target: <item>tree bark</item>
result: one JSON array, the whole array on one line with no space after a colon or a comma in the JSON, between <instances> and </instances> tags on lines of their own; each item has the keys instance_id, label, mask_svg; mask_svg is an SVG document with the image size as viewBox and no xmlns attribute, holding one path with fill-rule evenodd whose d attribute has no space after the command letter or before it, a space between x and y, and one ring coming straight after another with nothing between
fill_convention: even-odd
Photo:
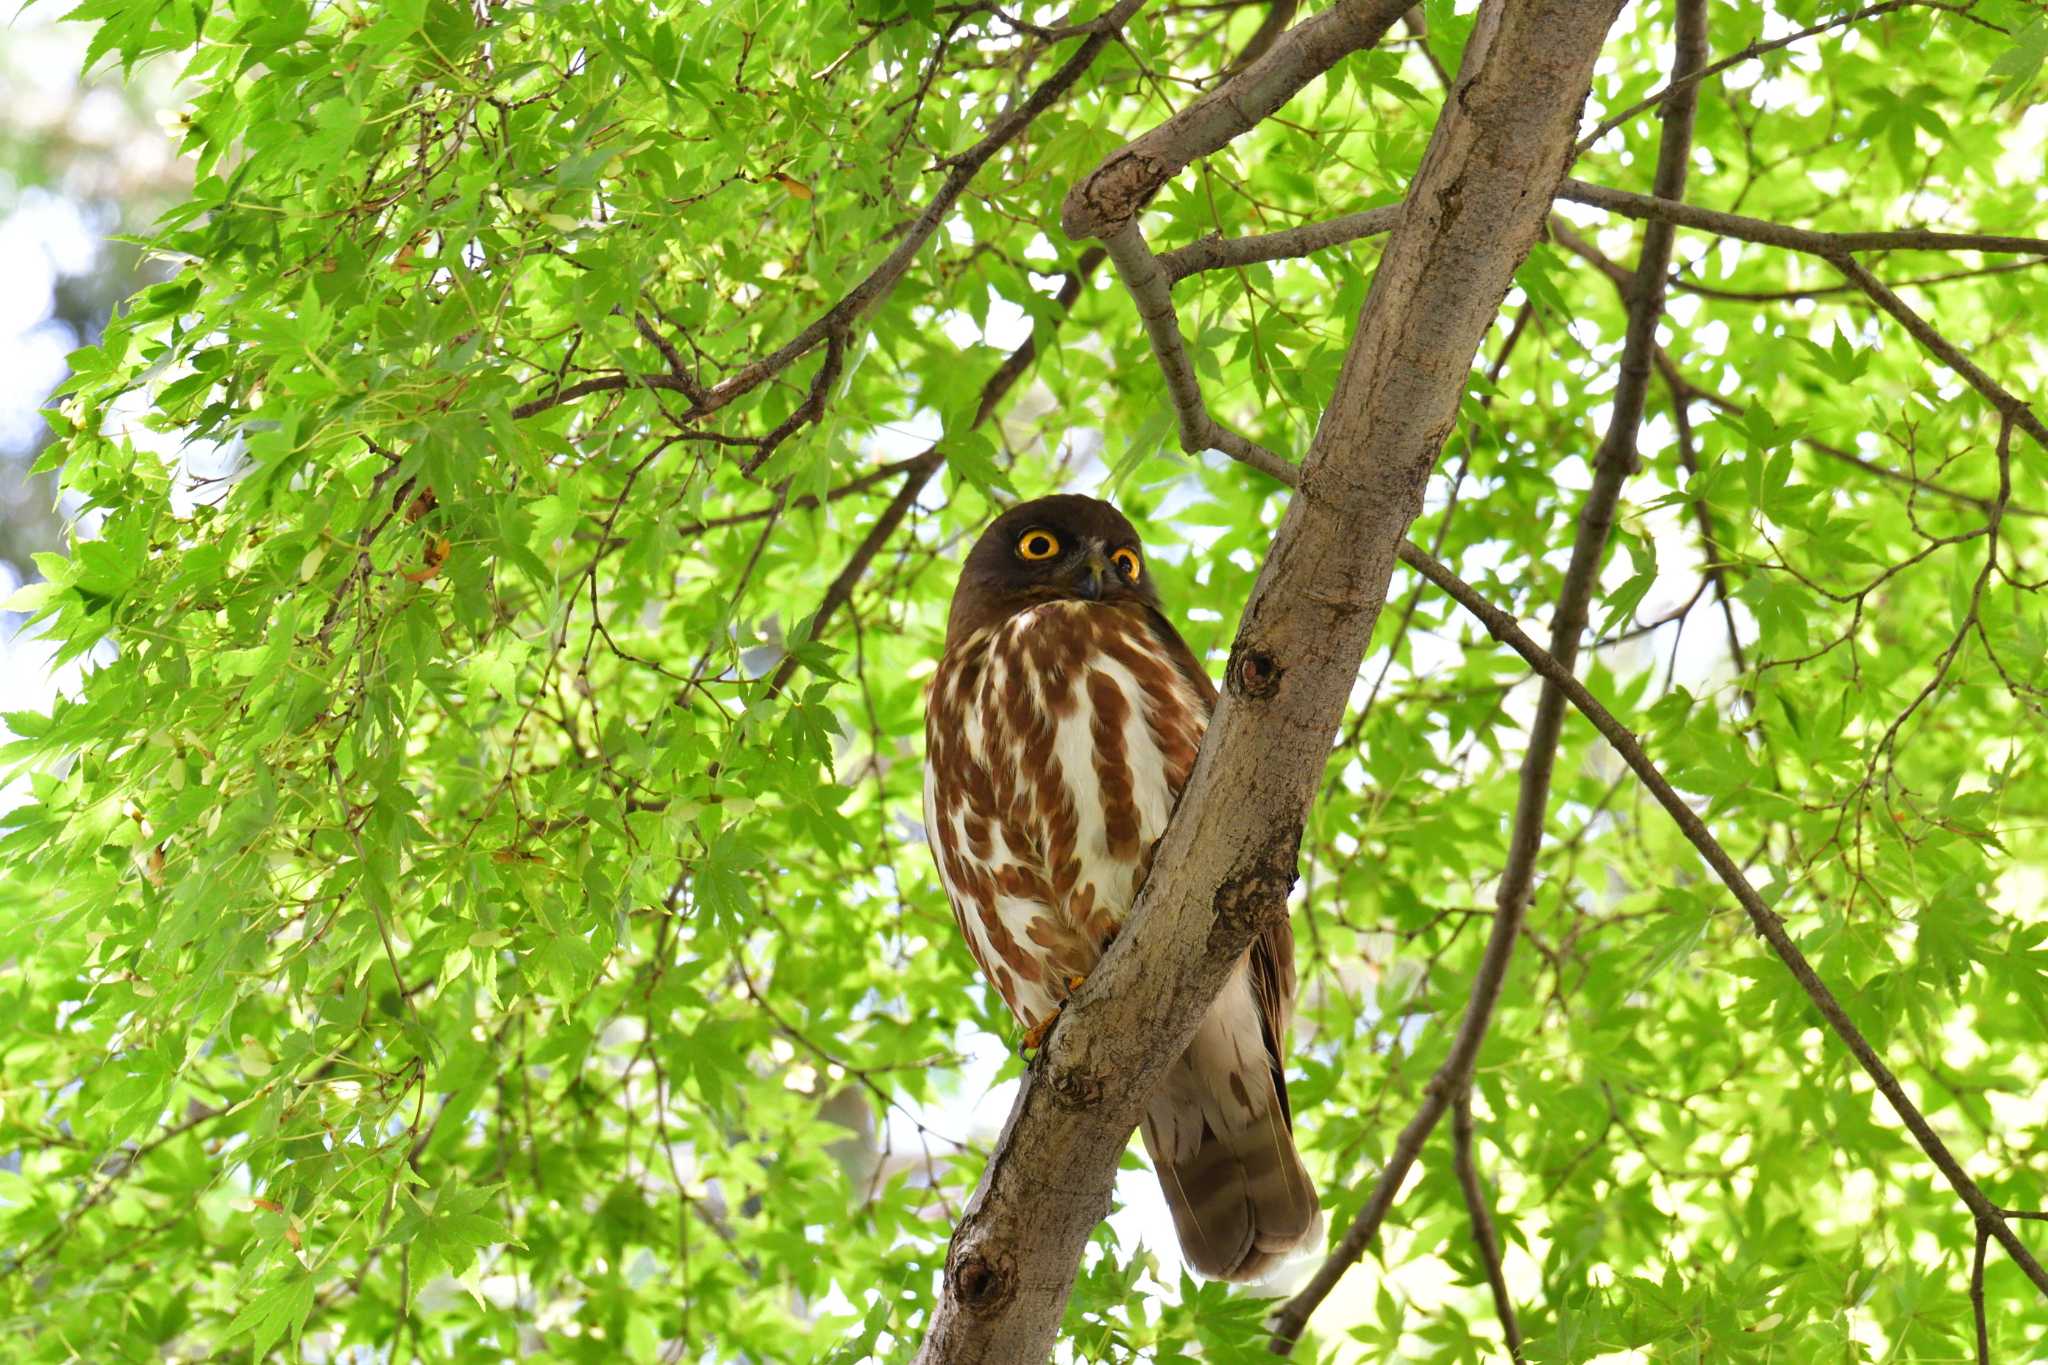
<instances>
[{"instance_id":1,"label":"tree bark","mask_svg":"<svg viewBox=\"0 0 2048 1365\"><path fill-rule=\"evenodd\" d=\"M1396 554L1465 390L1469 367L1519 264L1535 241L1565 169L1599 49L1621 0L1507 0L1482 6L1461 70L1382 259L1329 407L1304 462L1297 491L1245 610L1203 752L1137 905L1116 944L1069 1005L1026 1081L951 1246L920 1362L1041 1362L1050 1351L1088 1236L1109 1208L1117 1163L1159 1075L1182 1051L1229 971L1261 927L1286 914L1303 823L1389 583Z\"/></svg>"},{"instance_id":2,"label":"tree bark","mask_svg":"<svg viewBox=\"0 0 2048 1365\"><path fill-rule=\"evenodd\" d=\"M1283 106L1308 83L1351 52L1373 46L1401 16L1409 0L1339 0L1336 5L1289 30L1218 88L1113 154L1072 187L1062 205L1062 227L1071 238L1108 238L1138 213L1154 193L1198 157L1216 151Z\"/></svg>"},{"instance_id":3,"label":"tree bark","mask_svg":"<svg viewBox=\"0 0 2048 1365\"><path fill-rule=\"evenodd\" d=\"M1286 1355L1304 1330L1309 1317L1371 1245L1431 1132L1457 1097L1468 1094L1477 1057L1507 979L1508 968L1531 897L1566 709L1564 693L1546 681L1530 727L1506 863L1498 885L1493 925L1447 1058L1423 1088L1422 1104L1400 1136L1367 1201L1311 1281L1275 1315L1272 1351ZM1575 663L1623 485L1636 464L1638 431L1644 408L1674 234L1668 224L1653 223L1645 231L1642 253L1627 294L1629 317L1610 423L1595 458L1593 480L1580 511L1572 552L1552 622L1551 653L1568 672ZM1689 84L1668 106L1656 173L1657 193L1676 200L1684 191L1698 88ZM1702 65L1706 40L1702 0L1680 0L1674 81ZM1521 1358L1511 1309L1502 1316L1513 1356Z\"/></svg>"}]
</instances>

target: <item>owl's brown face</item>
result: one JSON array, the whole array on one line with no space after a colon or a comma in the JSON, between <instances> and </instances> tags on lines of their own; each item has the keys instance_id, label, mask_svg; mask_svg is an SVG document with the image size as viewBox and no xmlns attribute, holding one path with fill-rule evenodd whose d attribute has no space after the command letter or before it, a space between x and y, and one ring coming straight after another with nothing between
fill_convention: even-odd
<instances>
[{"instance_id":1,"label":"owl's brown face","mask_svg":"<svg viewBox=\"0 0 2048 1365\"><path fill-rule=\"evenodd\" d=\"M1159 604L1137 534L1126 518L1107 502L1079 495L1055 495L1019 505L997 518L979 538L963 568L950 611L947 638L949 645L1032 606L1052 599L1107 603L1138 602L1156 608Z\"/></svg>"}]
</instances>

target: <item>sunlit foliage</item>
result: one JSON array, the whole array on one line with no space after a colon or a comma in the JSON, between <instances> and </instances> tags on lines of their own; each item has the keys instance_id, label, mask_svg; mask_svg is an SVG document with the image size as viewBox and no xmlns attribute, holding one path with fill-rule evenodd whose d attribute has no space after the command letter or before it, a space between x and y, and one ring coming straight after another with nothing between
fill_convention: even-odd
<instances>
[{"instance_id":1,"label":"sunlit foliage","mask_svg":"<svg viewBox=\"0 0 2048 1365\"><path fill-rule=\"evenodd\" d=\"M1073 62L1094 5L918 3L86 0L96 62L185 62L194 189L149 238L175 268L75 357L46 460L83 504L72 548L11 604L85 671L50 714L9 716L18 788L0 840L0 1312L7 1359L327 1359L362 1344L401 1360L789 1360L907 1355L996 1121L968 1064L1014 1031L957 940L917 828L921 699L963 542L1009 498L1062 487L1111 495L1139 522L1192 646L1218 664L1288 492L1214 453L1186 456L1131 300L1057 226L1073 178L1211 85L1266 17L1264 6L1154 3L999 145L990 131ZM1819 259L1682 232L1639 470L1627 489L1581 675L1642 733L1996 1200L2046 1205L2048 456ZM1570 724L1525 944L1479 1065L1479 1136L1533 1359L1957 1360L1971 1352L1971 1221L1615 756ZM1502 865L1532 687L1524 666L1403 571L1311 819L1296 924L1304 986L1292 1086L1303 1148L1341 1230L1449 1039ZM1703 90L1688 199L1807 228L2042 231L2042 16L2017 0L1896 6L1728 68ZM1641 225L1565 204L1504 303L1412 535L1525 620L1547 615L1614 386L1625 300L1589 254L1632 266ZM1170 183L1144 219L1156 250L1398 201L1425 145L1471 18L1430 2L1427 28L1346 60L1268 123ZM1183 281L1175 301L1213 410L1265 446L1298 455L1329 392L1378 256L1367 242ZM1325 1358L1479 1360L1498 1344L1450 1164L1433 1148L1382 1243L1315 1325ZM1103 1232L1068 1313L1082 1359L1253 1359L1260 1310ZM2048 270L2030 257L1892 250L1862 259L2012 393L2041 392ZM1670 4L1627 11L1593 88L1592 118L1650 94L1670 65ZM2043 1350L2043 1302L1995 1253L1984 1280L1996 1360ZM1660 121L1646 112L1597 143L1572 174L1647 192ZM1712 4L1716 57L1847 10ZM937 204L936 227L898 279L870 275Z\"/></svg>"}]
</instances>

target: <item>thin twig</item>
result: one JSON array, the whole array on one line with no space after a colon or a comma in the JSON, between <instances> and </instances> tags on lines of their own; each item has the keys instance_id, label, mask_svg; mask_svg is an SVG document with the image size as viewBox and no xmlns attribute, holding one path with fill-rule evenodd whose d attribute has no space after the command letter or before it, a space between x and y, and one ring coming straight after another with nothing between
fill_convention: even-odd
<instances>
[{"instance_id":1,"label":"thin twig","mask_svg":"<svg viewBox=\"0 0 2048 1365\"><path fill-rule=\"evenodd\" d=\"M1474 1243L1485 1271L1510 1357L1518 1365L1523 1361L1521 1335L1513 1303L1506 1284L1501 1246L1475 1162L1473 1151L1474 1129L1469 1085L1457 1095L1452 1112L1453 1164L1471 1220Z\"/></svg>"},{"instance_id":2,"label":"thin twig","mask_svg":"<svg viewBox=\"0 0 2048 1365\"><path fill-rule=\"evenodd\" d=\"M1545 678L1556 683L1576 710L1586 717L1636 775L1742 907L1753 928L1784 964L1836 1038L1840 1039L1895 1112L1914 1140L1971 1213L1990 1227L1990 1233L2043 1294L2048 1296L2048 1272L2006 1221L2013 1215L1992 1202L1959 1162L1784 927L1784 921L1761 899L1738 864L1648 757L1637 737L1570 673L1523 632L1512 616L1496 607L1445 566L1406 541L1399 556L1474 615L1493 638L1507 644Z\"/></svg>"},{"instance_id":3,"label":"thin twig","mask_svg":"<svg viewBox=\"0 0 2048 1365\"><path fill-rule=\"evenodd\" d=\"M1968 8L1964 4L1941 3L1937 0L1885 0L1880 3L1768 41L1756 40L1738 51L1682 78L1676 77L1664 87L1605 119L1579 141L1573 151L1573 159L1582 156L1610 132L1651 108L1734 66L1831 30L1906 8L1918 6L1954 11Z\"/></svg>"},{"instance_id":4,"label":"thin twig","mask_svg":"<svg viewBox=\"0 0 2048 1365\"><path fill-rule=\"evenodd\" d=\"M819 640L826 625L848 602L882 548L896 532L929 481L945 463L943 439L901 466L905 481L828 588L807 628L807 640ZM971 426L981 425L1035 360L1041 343L1041 329L1035 329L984 383ZM1083 251L1055 297L1060 318L1068 314L1084 287L1088 277L1105 256L1104 249L1097 247ZM769 695L781 695L799 666L798 656L791 652L779 663L769 683Z\"/></svg>"},{"instance_id":5,"label":"thin twig","mask_svg":"<svg viewBox=\"0 0 2048 1365\"><path fill-rule=\"evenodd\" d=\"M1722 614L1732 661L1738 676L1747 672L1746 656L1741 640L1728 581L1726 553L1722 548L1708 500L1701 496L1691 500L1691 506L1700 535L1706 581L1712 586ZM1672 384L1667 374L1679 462L1689 479L1697 479L1701 472L1689 411L1690 395L1682 384Z\"/></svg>"},{"instance_id":6,"label":"thin twig","mask_svg":"<svg viewBox=\"0 0 2048 1365\"><path fill-rule=\"evenodd\" d=\"M823 494L807 494L789 499L781 510L793 511L811 509L860 493L915 469L924 457L920 455L887 462L830 489ZM777 513L778 508L764 507L747 512L735 513L677 525L671 534L679 538L699 535L707 531L725 529L764 520Z\"/></svg>"}]
</instances>

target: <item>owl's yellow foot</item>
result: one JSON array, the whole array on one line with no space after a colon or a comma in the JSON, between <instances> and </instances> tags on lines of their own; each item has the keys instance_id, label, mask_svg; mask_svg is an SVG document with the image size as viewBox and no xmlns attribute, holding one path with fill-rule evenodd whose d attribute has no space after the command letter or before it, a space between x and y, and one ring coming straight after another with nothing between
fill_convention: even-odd
<instances>
[{"instance_id":1,"label":"owl's yellow foot","mask_svg":"<svg viewBox=\"0 0 2048 1365\"><path fill-rule=\"evenodd\" d=\"M1061 1015L1066 1003L1064 999L1055 1005L1053 1012L1044 1019L1027 1029L1020 1042L1020 1053L1028 1055L1041 1049ZM1070 976L1065 982L1068 998L1085 983L1085 976Z\"/></svg>"},{"instance_id":2,"label":"owl's yellow foot","mask_svg":"<svg viewBox=\"0 0 2048 1365\"><path fill-rule=\"evenodd\" d=\"M1056 1011L1025 1031L1020 1043L1020 1053L1028 1055L1037 1051L1043 1046L1058 1018L1058 1011Z\"/></svg>"}]
</instances>

